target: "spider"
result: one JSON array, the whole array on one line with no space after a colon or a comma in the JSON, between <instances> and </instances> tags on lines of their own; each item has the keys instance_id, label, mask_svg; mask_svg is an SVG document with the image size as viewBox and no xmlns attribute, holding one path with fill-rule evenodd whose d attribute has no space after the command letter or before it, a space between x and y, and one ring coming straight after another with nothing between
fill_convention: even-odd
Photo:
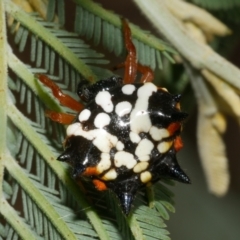
<instances>
[{"instance_id":1,"label":"spider","mask_svg":"<svg viewBox=\"0 0 240 240\"><path fill-rule=\"evenodd\" d=\"M126 20L122 20L125 45L127 50L127 56L125 62L117 66L117 68L125 68L124 78L113 76L107 79L101 80L91 85L85 80L81 81L78 86L77 93L84 105L62 92L60 88L45 75L38 75L39 80L45 85L51 89L53 94L59 101L63 105L78 112L76 116L51 111L47 111L47 116L54 121L69 125L66 130L67 134L64 144L64 151L56 160L67 162L73 167L73 178L81 177L90 179L98 191L109 189L115 193L119 201L124 214L129 215L134 198L139 189L154 183L162 179L173 179L185 183L190 183L190 180L180 167L176 158L176 154L183 146L180 135L182 128L182 123L188 115L180 110L180 95L172 95L164 88L158 87L152 83L154 76L153 72L149 67L138 64L136 56L136 50L131 38L131 31ZM140 82L135 82L137 71L142 74Z\"/></svg>"}]
</instances>

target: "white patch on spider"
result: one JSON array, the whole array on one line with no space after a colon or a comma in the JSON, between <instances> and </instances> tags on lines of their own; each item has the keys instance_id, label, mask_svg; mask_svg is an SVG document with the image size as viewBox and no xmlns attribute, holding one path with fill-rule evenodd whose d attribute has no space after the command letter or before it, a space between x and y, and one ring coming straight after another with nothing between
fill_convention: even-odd
<instances>
[{"instance_id":1,"label":"white patch on spider","mask_svg":"<svg viewBox=\"0 0 240 240\"><path fill-rule=\"evenodd\" d=\"M122 87L122 92L126 95L130 95L135 91L136 87L134 85L130 84L127 84Z\"/></svg>"},{"instance_id":2,"label":"white patch on spider","mask_svg":"<svg viewBox=\"0 0 240 240\"><path fill-rule=\"evenodd\" d=\"M159 141L170 136L169 131L167 129L163 128L158 128L154 126L151 127L149 132L152 138L153 139L157 141Z\"/></svg>"},{"instance_id":3,"label":"white patch on spider","mask_svg":"<svg viewBox=\"0 0 240 240\"><path fill-rule=\"evenodd\" d=\"M121 117L131 112L132 107L131 103L127 102L128 101L124 101L119 103L118 103L115 108L115 111L118 116Z\"/></svg>"},{"instance_id":4,"label":"white patch on spider","mask_svg":"<svg viewBox=\"0 0 240 240\"><path fill-rule=\"evenodd\" d=\"M109 113L113 111L113 107L114 107L112 102L111 100L111 96L109 92L107 91L102 91L98 93L95 98L95 102L102 107L104 111Z\"/></svg>"},{"instance_id":5,"label":"white patch on spider","mask_svg":"<svg viewBox=\"0 0 240 240\"><path fill-rule=\"evenodd\" d=\"M100 174L104 171L109 169L111 167L111 163L110 156L108 153L102 153L101 155L101 159L99 163L97 165L97 170Z\"/></svg>"},{"instance_id":6,"label":"white patch on spider","mask_svg":"<svg viewBox=\"0 0 240 240\"><path fill-rule=\"evenodd\" d=\"M167 92L169 91L165 88L162 88L160 89L166 92Z\"/></svg>"},{"instance_id":7,"label":"white patch on spider","mask_svg":"<svg viewBox=\"0 0 240 240\"><path fill-rule=\"evenodd\" d=\"M117 178L117 173L115 169L110 169L101 179L105 180L106 181L113 180Z\"/></svg>"},{"instance_id":8,"label":"white patch on spider","mask_svg":"<svg viewBox=\"0 0 240 240\"><path fill-rule=\"evenodd\" d=\"M157 147L158 151L162 154L167 152L171 147L172 145L172 141L168 142L164 141L166 142L163 142L159 143Z\"/></svg>"},{"instance_id":9,"label":"white patch on spider","mask_svg":"<svg viewBox=\"0 0 240 240\"><path fill-rule=\"evenodd\" d=\"M139 157L139 161L149 161L150 159L150 155L143 155Z\"/></svg>"},{"instance_id":10,"label":"white patch on spider","mask_svg":"<svg viewBox=\"0 0 240 240\"><path fill-rule=\"evenodd\" d=\"M76 123L70 124L67 128L66 133L68 137L74 135L75 135L75 134L78 130L78 129L82 127L81 123L77 122Z\"/></svg>"},{"instance_id":11,"label":"white patch on spider","mask_svg":"<svg viewBox=\"0 0 240 240\"><path fill-rule=\"evenodd\" d=\"M123 150L125 146L124 145L121 141L118 141L116 145L116 149L119 151L122 151Z\"/></svg>"},{"instance_id":12,"label":"white patch on spider","mask_svg":"<svg viewBox=\"0 0 240 240\"><path fill-rule=\"evenodd\" d=\"M93 140L93 144L102 152L109 153L111 149L111 148L115 147L118 140L117 137L112 135L105 131L103 132L105 133L99 132L96 131L98 130L92 130L95 131L95 139Z\"/></svg>"},{"instance_id":13,"label":"white patch on spider","mask_svg":"<svg viewBox=\"0 0 240 240\"><path fill-rule=\"evenodd\" d=\"M120 151L116 153L114 157L114 162L116 167L126 166L128 169L132 169L137 163L138 162L134 159L133 154L123 151Z\"/></svg>"},{"instance_id":14,"label":"white patch on spider","mask_svg":"<svg viewBox=\"0 0 240 240\"><path fill-rule=\"evenodd\" d=\"M137 134L138 133L130 132L129 136L131 141L134 143L139 143L141 139L139 135Z\"/></svg>"},{"instance_id":15,"label":"white patch on spider","mask_svg":"<svg viewBox=\"0 0 240 240\"><path fill-rule=\"evenodd\" d=\"M135 155L139 158L140 161L148 161L150 159L149 155L150 155L152 150L154 147L153 143L151 143L153 142L147 139L142 139L139 143L135 151Z\"/></svg>"},{"instance_id":16,"label":"white patch on spider","mask_svg":"<svg viewBox=\"0 0 240 240\"><path fill-rule=\"evenodd\" d=\"M144 171L146 172L143 172L140 174L140 178L143 183L145 183L149 182L152 178L152 176L150 172L148 171Z\"/></svg>"},{"instance_id":17,"label":"white patch on spider","mask_svg":"<svg viewBox=\"0 0 240 240\"><path fill-rule=\"evenodd\" d=\"M148 162L140 162L138 163L134 166L133 170L135 173L139 173L147 169L147 168L149 164Z\"/></svg>"},{"instance_id":18,"label":"white patch on spider","mask_svg":"<svg viewBox=\"0 0 240 240\"><path fill-rule=\"evenodd\" d=\"M152 83L148 82L142 86L138 89L137 94L138 97L135 106L130 115L130 123L131 131L132 131L138 134L141 132L148 132L152 126L148 111L149 98L153 93L157 91L157 87Z\"/></svg>"},{"instance_id":19,"label":"white patch on spider","mask_svg":"<svg viewBox=\"0 0 240 240\"><path fill-rule=\"evenodd\" d=\"M109 125L109 124L111 120L108 114L104 113L99 113L95 118L94 120L94 124L96 128L102 128L108 125Z\"/></svg>"},{"instance_id":20,"label":"white patch on spider","mask_svg":"<svg viewBox=\"0 0 240 240\"><path fill-rule=\"evenodd\" d=\"M83 109L85 110L81 111L78 117L79 121L82 122L87 121L89 118L91 114L91 111L87 109Z\"/></svg>"},{"instance_id":21,"label":"white patch on spider","mask_svg":"<svg viewBox=\"0 0 240 240\"><path fill-rule=\"evenodd\" d=\"M95 146L102 152L105 153L109 153L111 149L111 148L115 147L118 141L118 139L116 136L112 135L105 130L103 129L95 129L87 131L84 131L81 123L74 123L70 125L69 125L67 129L67 136L71 136L72 135L77 136L81 136L85 138L90 141L92 141Z\"/></svg>"}]
</instances>

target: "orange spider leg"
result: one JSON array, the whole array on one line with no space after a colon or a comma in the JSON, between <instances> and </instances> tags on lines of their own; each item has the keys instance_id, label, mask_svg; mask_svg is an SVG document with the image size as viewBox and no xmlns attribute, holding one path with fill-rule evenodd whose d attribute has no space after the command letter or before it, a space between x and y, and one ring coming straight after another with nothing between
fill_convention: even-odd
<instances>
[{"instance_id":1,"label":"orange spider leg","mask_svg":"<svg viewBox=\"0 0 240 240\"><path fill-rule=\"evenodd\" d=\"M142 76L140 82L143 83L148 82L152 82L154 78L154 74L151 68L147 66L144 66L140 64L137 65L137 70L142 73Z\"/></svg>"},{"instance_id":2,"label":"orange spider leg","mask_svg":"<svg viewBox=\"0 0 240 240\"><path fill-rule=\"evenodd\" d=\"M98 191L103 191L107 189L107 187L105 183L97 179L93 179L92 181Z\"/></svg>"},{"instance_id":3,"label":"orange spider leg","mask_svg":"<svg viewBox=\"0 0 240 240\"><path fill-rule=\"evenodd\" d=\"M174 148L176 151L177 152L183 148L183 144L182 140L180 136L177 136L175 140L174 141Z\"/></svg>"},{"instance_id":4,"label":"orange spider leg","mask_svg":"<svg viewBox=\"0 0 240 240\"><path fill-rule=\"evenodd\" d=\"M83 175L88 176L98 175L99 173L96 167L87 167L85 171L84 170Z\"/></svg>"},{"instance_id":5,"label":"orange spider leg","mask_svg":"<svg viewBox=\"0 0 240 240\"><path fill-rule=\"evenodd\" d=\"M48 110L45 113L45 115L49 118L54 121L62 124L66 124L68 125L72 123L75 117L76 116L70 115L72 114L60 113Z\"/></svg>"},{"instance_id":6,"label":"orange spider leg","mask_svg":"<svg viewBox=\"0 0 240 240\"><path fill-rule=\"evenodd\" d=\"M128 53L125 63L124 61L125 71L123 81L125 84L132 83L133 83L136 77L137 71L137 65L136 50L134 45L131 39L131 31L127 22L124 18L122 21L123 23L124 39L126 48L128 52Z\"/></svg>"},{"instance_id":7,"label":"orange spider leg","mask_svg":"<svg viewBox=\"0 0 240 240\"><path fill-rule=\"evenodd\" d=\"M170 135L172 135L178 130L181 128L181 124L177 122L175 123L176 122L172 123L168 126L168 128L167 129Z\"/></svg>"},{"instance_id":8,"label":"orange spider leg","mask_svg":"<svg viewBox=\"0 0 240 240\"><path fill-rule=\"evenodd\" d=\"M144 83L147 82L151 82L154 78L154 74L152 70L152 69L147 66L144 66L138 63L137 64L136 54L136 50L134 45L131 39L131 31L127 22L124 18L122 21L123 22L125 46L128 51L128 54L125 62L119 64L112 69L114 70L125 67L125 71L123 83L131 83L135 80L137 73L138 70L142 75L140 82Z\"/></svg>"},{"instance_id":9,"label":"orange spider leg","mask_svg":"<svg viewBox=\"0 0 240 240\"><path fill-rule=\"evenodd\" d=\"M154 78L154 74L151 68L147 66L144 66L138 63L137 64L137 71L139 71L142 75L140 82L144 83L147 82L152 82ZM118 69L123 68L125 67L125 63L121 63L113 67L113 70L117 70Z\"/></svg>"},{"instance_id":10,"label":"orange spider leg","mask_svg":"<svg viewBox=\"0 0 240 240\"><path fill-rule=\"evenodd\" d=\"M83 109L83 105L68 95L64 94L58 86L45 75L39 74L38 73L37 77L42 83L51 89L53 94L59 101L62 105L67 107L71 109L79 112L79 111Z\"/></svg>"}]
</instances>

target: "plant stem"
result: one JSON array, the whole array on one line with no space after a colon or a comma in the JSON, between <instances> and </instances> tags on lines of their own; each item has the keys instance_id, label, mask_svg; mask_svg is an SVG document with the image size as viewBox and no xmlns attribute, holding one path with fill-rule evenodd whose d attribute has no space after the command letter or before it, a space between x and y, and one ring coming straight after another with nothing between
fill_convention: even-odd
<instances>
[{"instance_id":1,"label":"plant stem","mask_svg":"<svg viewBox=\"0 0 240 240\"><path fill-rule=\"evenodd\" d=\"M4 168L3 162L4 162L7 144L6 145L7 127L6 129L7 123L7 115L6 111L7 101L7 60L6 50L7 46L6 41L6 30L5 13L3 1L0 1L0 57L0 90L0 124L1 128L0 147L0 199L2 199L2 184L3 180ZM0 210L1 208L1 202L0 204Z\"/></svg>"}]
</instances>

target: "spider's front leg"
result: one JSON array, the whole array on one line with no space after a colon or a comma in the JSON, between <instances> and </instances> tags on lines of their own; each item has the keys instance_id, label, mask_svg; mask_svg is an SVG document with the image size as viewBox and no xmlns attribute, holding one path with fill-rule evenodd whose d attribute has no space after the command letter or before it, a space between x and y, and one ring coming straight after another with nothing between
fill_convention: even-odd
<instances>
[{"instance_id":1,"label":"spider's front leg","mask_svg":"<svg viewBox=\"0 0 240 240\"><path fill-rule=\"evenodd\" d=\"M125 68L125 70L123 82L126 84L134 82L137 74L138 70L142 75L140 82L144 83L145 82L150 82L153 80L154 76L153 72L149 67L141 65L142 64L137 63L137 60L136 49L132 41L131 36L131 31L129 26L126 20L124 19L122 20L123 24L123 28L125 45L128 52L128 54L126 59L124 63L117 66L116 68L126 67Z\"/></svg>"},{"instance_id":2,"label":"spider's front leg","mask_svg":"<svg viewBox=\"0 0 240 240\"><path fill-rule=\"evenodd\" d=\"M59 99L58 100L62 105L67 107L78 112L82 110L83 109L83 105L68 95L63 93L59 87L49 78L45 75L41 74L36 75L36 77L46 86L50 88L55 98ZM48 117L52 120L58 122L62 124L71 124L74 119L76 117L70 114L54 112L54 111L49 110L47 111L46 112L46 116Z\"/></svg>"}]
</instances>

